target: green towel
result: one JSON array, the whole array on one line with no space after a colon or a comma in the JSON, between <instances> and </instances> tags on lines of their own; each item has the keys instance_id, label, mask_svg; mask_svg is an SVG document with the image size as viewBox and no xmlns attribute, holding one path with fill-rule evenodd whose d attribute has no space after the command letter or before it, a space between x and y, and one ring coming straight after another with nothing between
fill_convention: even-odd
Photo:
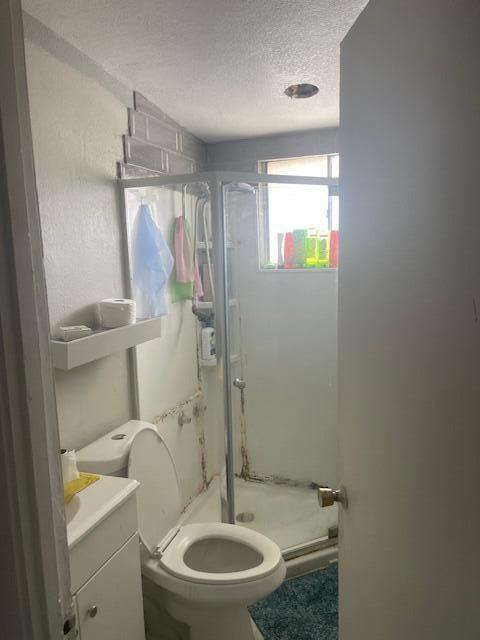
<instances>
[{"instance_id":1,"label":"green towel","mask_svg":"<svg viewBox=\"0 0 480 640\"><path fill-rule=\"evenodd\" d=\"M172 303L193 298L193 283L178 283L173 275L171 283L171 297Z\"/></svg>"}]
</instances>

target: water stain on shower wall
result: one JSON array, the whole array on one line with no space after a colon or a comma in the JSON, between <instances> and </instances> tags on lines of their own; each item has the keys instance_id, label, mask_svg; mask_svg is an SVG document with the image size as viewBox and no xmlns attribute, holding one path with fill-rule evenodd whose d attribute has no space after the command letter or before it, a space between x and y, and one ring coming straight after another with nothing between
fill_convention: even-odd
<instances>
[{"instance_id":1,"label":"water stain on shower wall","mask_svg":"<svg viewBox=\"0 0 480 640\"><path fill-rule=\"evenodd\" d=\"M184 509L200 494L206 490L212 478L207 477L207 457L204 415L207 409L202 391L198 390L195 394L166 410L151 420L155 424L170 450L175 461L180 480Z\"/></svg>"}]
</instances>

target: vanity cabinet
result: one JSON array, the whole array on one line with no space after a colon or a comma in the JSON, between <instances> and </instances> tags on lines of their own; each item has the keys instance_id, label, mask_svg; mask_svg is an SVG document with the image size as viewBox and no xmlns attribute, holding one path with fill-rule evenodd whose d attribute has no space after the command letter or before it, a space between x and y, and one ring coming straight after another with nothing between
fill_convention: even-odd
<instances>
[{"instance_id":1,"label":"vanity cabinet","mask_svg":"<svg viewBox=\"0 0 480 640\"><path fill-rule=\"evenodd\" d=\"M76 594L76 604L77 622L80 632L80 640L144 640L144 627L141 593L141 581L139 561L139 548L138 535L134 536L106 562Z\"/></svg>"},{"instance_id":2,"label":"vanity cabinet","mask_svg":"<svg viewBox=\"0 0 480 640\"><path fill-rule=\"evenodd\" d=\"M78 640L145 640L139 542L135 493L139 485L135 480L104 476L75 496L71 503L66 506L67 530L70 561L71 587L76 609L77 633Z\"/></svg>"}]
</instances>

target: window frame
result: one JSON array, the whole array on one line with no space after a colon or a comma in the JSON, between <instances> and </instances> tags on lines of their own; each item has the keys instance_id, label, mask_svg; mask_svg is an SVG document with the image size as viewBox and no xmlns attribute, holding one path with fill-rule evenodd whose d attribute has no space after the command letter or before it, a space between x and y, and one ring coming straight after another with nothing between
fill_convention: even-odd
<instances>
[{"instance_id":1,"label":"window frame","mask_svg":"<svg viewBox=\"0 0 480 640\"><path fill-rule=\"evenodd\" d=\"M265 264L271 262L270 247L270 217L269 184L261 184L259 186L258 199L258 208L259 214L257 222L259 240L257 243L258 259L258 263L260 271L272 272L261 264L261 255L263 255ZM339 152L333 152L322 154L300 156L272 158L258 162L258 172L263 174L274 175L281 175L279 174L269 174L268 169L268 164L273 162L303 160L309 158L320 158L327 157L327 176L317 176L340 180L339 175L335 177L332 175L333 171L333 158L340 156ZM338 186L329 186L327 214L328 230L332 232L332 197L339 196L339 187ZM318 272L329 270L330 268L322 269L307 269L307 271ZM299 271L305 271L302 269L293 269L292 272ZM274 271L277 272L283 271L281 268ZM263 238L261 242L262 246L260 246L260 237Z\"/></svg>"}]
</instances>

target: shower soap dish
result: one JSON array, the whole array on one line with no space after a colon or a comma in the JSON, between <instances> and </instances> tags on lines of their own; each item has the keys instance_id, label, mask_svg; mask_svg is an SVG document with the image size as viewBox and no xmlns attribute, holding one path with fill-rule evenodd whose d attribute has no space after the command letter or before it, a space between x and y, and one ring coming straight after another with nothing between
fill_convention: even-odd
<instances>
[{"instance_id":1,"label":"shower soap dish","mask_svg":"<svg viewBox=\"0 0 480 640\"><path fill-rule=\"evenodd\" d=\"M60 339L66 342L92 334L92 329L85 325L79 325L77 326L65 326L59 328L59 335Z\"/></svg>"}]
</instances>

